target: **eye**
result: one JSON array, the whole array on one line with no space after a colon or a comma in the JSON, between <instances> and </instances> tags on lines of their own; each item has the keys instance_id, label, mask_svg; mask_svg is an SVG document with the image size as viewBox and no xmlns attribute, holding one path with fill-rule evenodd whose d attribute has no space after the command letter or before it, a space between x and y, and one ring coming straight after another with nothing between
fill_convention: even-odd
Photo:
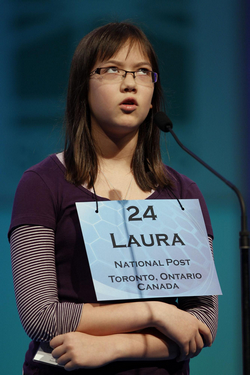
<instances>
[{"instance_id":1,"label":"eye","mask_svg":"<svg viewBox=\"0 0 250 375\"><path fill-rule=\"evenodd\" d=\"M113 66L113 67L102 68L104 69L104 73L112 74L115 73L119 73L119 69L117 67Z\"/></svg>"},{"instance_id":2,"label":"eye","mask_svg":"<svg viewBox=\"0 0 250 375\"><path fill-rule=\"evenodd\" d=\"M146 68L140 68L139 70L138 68L137 75L142 75L143 76L144 75L146 76L150 75L151 72Z\"/></svg>"}]
</instances>

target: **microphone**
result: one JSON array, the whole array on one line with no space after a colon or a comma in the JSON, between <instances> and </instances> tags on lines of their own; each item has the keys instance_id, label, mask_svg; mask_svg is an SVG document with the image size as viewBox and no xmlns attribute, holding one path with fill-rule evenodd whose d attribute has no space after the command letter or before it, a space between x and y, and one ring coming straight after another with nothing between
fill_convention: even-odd
<instances>
[{"instance_id":1,"label":"microphone","mask_svg":"<svg viewBox=\"0 0 250 375\"><path fill-rule=\"evenodd\" d=\"M205 162L186 147L183 145L176 135L172 129L173 127L172 121L169 118L164 112L157 112L154 116L153 122L157 125L157 127L164 132L170 132L180 147L194 158L219 178L231 188L235 191L240 201L241 207L244 212L245 210L245 206L244 201L240 192L234 185L215 170Z\"/></svg>"},{"instance_id":2,"label":"microphone","mask_svg":"<svg viewBox=\"0 0 250 375\"><path fill-rule=\"evenodd\" d=\"M169 118L164 112L157 112L154 116L154 121L158 128L164 132L169 132L173 127L172 121Z\"/></svg>"},{"instance_id":3,"label":"microphone","mask_svg":"<svg viewBox=\"0 0 250 375\"><path fill-rule=\"evenodd\" d=\"M241 300L242 308L242 332L243 354L243 367L244 375L250 374L250 358L249 354L250 350L250 310L249 301L250 297L249 280L249 233L247 229L247 217L245 203L241 193L238 188L211 167L191 151L182 144L172 129L173 125L168 116L163 112L159 112L154 115L154 122L160 130L166 133L170 132L180 147L194 158L225 183L237 194L241 208L241 226L239 246L241 253L241 292L242 302Z\"/></svg>"}]
</instances>

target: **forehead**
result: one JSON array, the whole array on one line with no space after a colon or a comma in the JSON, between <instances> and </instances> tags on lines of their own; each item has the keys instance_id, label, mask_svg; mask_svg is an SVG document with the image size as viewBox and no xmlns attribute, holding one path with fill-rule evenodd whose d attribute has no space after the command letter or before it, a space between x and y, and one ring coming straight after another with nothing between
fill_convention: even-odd
<instances>
[{"instance_id":1,"label":"forehead","mask_svg":"<svg viewBox=\"0 0 250 375\"><path fill-rule=\"evenodd\" d=\"M145 61L150 62L149 57L138 43L131 46L129 45L131 44L127 43L119 49L112 57L113 58L125 60L132 60L130 59L137 61Z\"/></svg>"}]
</instances>

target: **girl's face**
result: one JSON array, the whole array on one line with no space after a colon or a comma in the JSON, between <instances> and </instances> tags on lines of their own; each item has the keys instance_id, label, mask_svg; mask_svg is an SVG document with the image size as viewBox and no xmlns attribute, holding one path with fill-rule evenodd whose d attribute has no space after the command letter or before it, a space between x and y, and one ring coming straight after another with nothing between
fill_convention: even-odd
<instances>
[{"instance_id":1,"label":"girl's face","mask_svg":"<svg viewBox=\"0 0 250 375\"><path fill-rule=\"evenodd\" d=\"M131 73L127 73L127 77L115 82L106 80L102 75L95 74L90 77L88 98L91 118L91 126L92 132L103 132L109 136L118 137L132 132L136 134L140 125L146 118L150 109L154 90L154 82L144 85L138 84ZM136 44L129 50L129 44L125 44L116 54L109 59L101 62L98 60L93 68L93 72L96 68L115 67L130 71L136 71L141 68L153 70L149 60L140 50Z\"/></svg>"}]
</instances>

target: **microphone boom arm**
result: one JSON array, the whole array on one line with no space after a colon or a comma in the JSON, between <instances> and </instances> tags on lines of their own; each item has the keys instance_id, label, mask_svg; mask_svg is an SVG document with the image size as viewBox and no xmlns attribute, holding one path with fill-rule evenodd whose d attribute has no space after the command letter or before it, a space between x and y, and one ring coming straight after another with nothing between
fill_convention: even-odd
<instances>
[{"instance_id":1,"label":"microphone boom arm","mask_svg":"<svg viewBox=\"0 0 250 375\"><path fill-rule=\"evenodd\" d=\"M210 166L191 151L181 143L181 142L176 135L172 129L169 129L169 131L172 135L181 148L189 154L205 167L225 183L232 189L234 190L237 195L238 198L240 203L242 215L242 224L244 231L247 230L247 223L246 208L244 200L241 193L238 188L220 174Z\"/></svg>"},{"instance_id":2,"label":"microphone boom arm","mask_svg":"<svg viewBox=\"0 0 250 375\"><path fill-rule=\"evenodd\" d=\"M239 234L240 236L239 242L241 254L241 294L242 316L242 334L243 356L243 375L250 375L250 312L249 299L250 295L249 282L249 233L247 227L247 219L246 208L244 200L242 195L238 188L225 178L196 155L182 144L174 132L171 126L167 126L166 130L161 130L168 132L170 132L180 147L225 183L235 192L239 200L241 208L241 230Z\"/></svg>"}]
</instances>

